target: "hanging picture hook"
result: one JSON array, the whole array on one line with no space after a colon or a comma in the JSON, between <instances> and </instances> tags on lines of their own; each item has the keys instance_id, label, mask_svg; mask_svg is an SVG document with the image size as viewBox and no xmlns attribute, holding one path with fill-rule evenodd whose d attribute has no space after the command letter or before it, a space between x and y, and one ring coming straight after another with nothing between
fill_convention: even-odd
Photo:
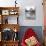
<instances>
[{"instance_id":1,"label":"hanging picture hook","mask_svg":"<svg viewBox=\"0 0 46 46\"><path fill-rule=\"evenodd\" d=\"M18 0L15 0L15 8L17 3L16 1Z\"/></svg>"}]
</instances>

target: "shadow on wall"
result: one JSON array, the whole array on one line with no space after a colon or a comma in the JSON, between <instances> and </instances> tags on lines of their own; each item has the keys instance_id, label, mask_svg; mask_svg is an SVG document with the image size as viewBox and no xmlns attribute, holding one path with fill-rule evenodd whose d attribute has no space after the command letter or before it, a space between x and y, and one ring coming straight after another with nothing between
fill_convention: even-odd
<instances>
[{"instance_id":1,"label":"shadow on wall","mask_svg":"<svg viewBox=\"0 0 46 46\"><path fill-rule=\"evenodd\" d=\"M35 31L40 42L43 43L43 33L42 26L21 26L20 28L19 37L20 41L21 41L25 32L28 28L31 28Z\"/></svg>"}]
</instances>

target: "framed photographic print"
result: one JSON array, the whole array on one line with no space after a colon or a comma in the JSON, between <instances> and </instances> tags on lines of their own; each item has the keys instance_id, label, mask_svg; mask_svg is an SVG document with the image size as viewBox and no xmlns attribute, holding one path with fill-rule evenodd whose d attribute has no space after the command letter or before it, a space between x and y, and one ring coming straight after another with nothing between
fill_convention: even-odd
<instances>
[{"instance_id":1,"label":"framed photographic print","mask_svg":"<svg viewBox=\"0 0 46 46\"><path fill-rule=\"evenodd\" d=\"M16 15L18 12L15 10L10 10L9 13L11 15Z\"/></svg>"},{"instance_id":2,"label":"framed photographic print","mask_svg":"<svg viewBox=\"0 0 46 46\"><path fill-rule=\"evenodd\" d=\"M35 20L36 16L36 11L35 7L26 7L25 10L25 15L26 19L31 20Z\"/></svg>"},{"instance_id":3,"label":"framed photographic print","mask_svg":"<svg viewBox=\"0 0 46 46\"><path fill-rule=\"evenodd\" d=\"M2 15L9 15L9 10L2 10Z\"/></svg>"},{"instance_id":4,"label":"framed photographic print","mask_svg":"<svg viewBox=\"0 0 46 46\"><path fill-rule=\"evenodd\" d=\"M3 28L2 35L2 40L5 41L12 40L12 30L9 28L5 28L4 30Z\"/></svg>"},{"instance_id":5,"label":"framed photographic print","mask_svg":"<svg viewBox=\"0 0 46 46\"><path fill-rule=\"evenodd\" d=\"M11 16L3 16L3 20L2 18L3 22L2 20L3 24L18 24L18 16L13 15Z\"/></svg>"},{"instance_id":6,"label":"framed photographic print","mask_svg":"<svg viewBox=\"0 0 46 46\"><path fill-rule=\"evenodd\" d=\"M8 17L8 24L17 24L18 22L18 16L12 16Z\"/></svg>"}]
</instances>

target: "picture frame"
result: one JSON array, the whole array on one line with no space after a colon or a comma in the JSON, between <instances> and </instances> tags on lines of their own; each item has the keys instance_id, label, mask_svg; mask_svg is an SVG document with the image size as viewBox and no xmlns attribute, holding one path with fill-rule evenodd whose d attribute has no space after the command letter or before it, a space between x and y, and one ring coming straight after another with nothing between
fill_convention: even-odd
<instances>
[{"instance_id":1,"label":"picture frame","mask_svg":"<svg viewBox=\"0 0 46 46\"><path fill-rule=\"evenodd\" d=\"M9 13L11 15L16 15L18 12L15 10L10 10Z\"/></svg>"},{"instance_id":2,"label":"picture frame","mask_svg":"<svg viewBox=\"0 0 46 46\"><path fill-rule=\"evenodd\" d=\"M26 19L31 20L35 20L36 18L36 11L35 7L26 7L25 10L25 15Z\"/></svg>"},{"instance_id":3,"label":"picture frame","mask_svg":"<svg viewBox=\"0 0 46 46\"><path fill-rule=\"evenodd\" d=\"M11 15L13 16L3 16L3 20L2 23L5 24L18 24L18 16L17 16Z\"/></svg>"},{"instance_id":4,"label":"picture frame","mask_svg":"<svg viewBox=\"0 0 46 46\"><path fill-rule=\"evenodd\" d=\"M11 16L8 18L8 24L18 24L18 16L13 16L15 15Z\"/></svg>"},{"instance_id":5,"label":"picture frame","mask_svg":"<svg viewBox=\"0 0 46 46\"><path fill-rule=\"evenodd\" d=\"M2 15L9 15L9 10L2 10Z\"/></svg>"},{"instance_id":6,"label":"picture frame","mask_svg":"<svg viewBox=\"0 0 46 46\"><path fill-rule=\"evenodd\" d=\"M13 40L12 39L12 33L13 35L12 31L13 32L10 28L7 28L3 29L2 33L1 37L2 35L2 40L5 41Z\"/></svg>"}]
</instances>

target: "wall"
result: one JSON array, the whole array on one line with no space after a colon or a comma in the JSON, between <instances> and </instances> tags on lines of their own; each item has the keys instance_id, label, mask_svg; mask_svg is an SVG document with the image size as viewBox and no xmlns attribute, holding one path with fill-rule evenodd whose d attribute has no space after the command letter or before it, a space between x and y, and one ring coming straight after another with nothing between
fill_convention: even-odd
<instances>
[{"instance_id":1,"label":"wall","mask_svg":"<svg viewBox=\"0 0 46 46\"><path fill-rule=\"evenodd\" d=\"M23 5L23 3L21 0L22 3L21 3L23 10L20 12L22 12L20 18L21 18L20 22L22 26L43 26L43 14L42 7L43 9L42 4L42 0L34 0L36 1L32 0L25 0ZM36 7L36 20L26 20L24 16L25 16L24 11L24 7L29 6L27 5L31 6L32 6L32 5Z\"/></svg>"},{"instance_id":2,"label":"wall","mask_svg":"<svg viewBox=\"0 0 46 46\"><path fill-rule=\"evenodd\" d=\"M20 0L22 1L18 0L17 1L18 5L16 5L20 7L20 11L19 14L20 12L19 16L20 14L19 20L19 24L22 26L43 26L43 11L42 0L34 0L36 1L32 0ZM27 6L31 6L29 7L33 6L36 7L36 19L34 20L26 20L25 17L25 7ZM3 6L8 7L6 6L10 7L8 6L14 6L15 5L14 1L16 0L8 0L10 1L6 0L0 0L0 6L5 7Z\"/></svg>"}]
</instances>

